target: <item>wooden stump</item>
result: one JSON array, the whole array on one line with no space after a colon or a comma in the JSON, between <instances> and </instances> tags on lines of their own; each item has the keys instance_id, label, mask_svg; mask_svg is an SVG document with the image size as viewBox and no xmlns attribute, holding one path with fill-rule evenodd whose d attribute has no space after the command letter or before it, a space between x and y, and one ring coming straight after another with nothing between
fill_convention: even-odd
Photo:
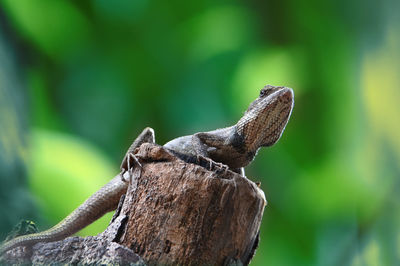
<instances>
[{"instance_id":1,"label":"wooden stump","mask_svg":"<svg viewBox=\"0 0 400 266\"><path fill-rule=\"evenodd\" d=\"M7 253L2 263L48 264L52 263L73 264L111 264L148 265L162 264L169 265L247 265L252 257L258 244L258 235L263 212L266 202L263 192L253 182L238 174L220 168L208 161L202 166L185 162L168 152L162 147L155 144L145 143L135 153L142 166L134 168L132 179L125 197L122 197L118 208L110 224L104 232L94 237L70 237L63 240L49 243L37 243L32 248L18 247Z\"/></svg>"},{"instance_id":2,"label":"wooden stump","mask_svg":"<svg viewBox=\"0 0 400 266\"><path fill-rule=\"evenodd\" d=\"M249 262L254 253L263 212L266 202L264 194L253 182L238 174L220 169L210 171L199 165L186 163L169 154L163 147L152 144L143 144L137 154L143 163L141 169L136 167L133 176L133 181L129 187L121 213L129 217L127 222L126 231L122 234L120 242L138 254L149 264L222 265L231 261L239 260L245 264Z\"/></svg>"}]
</instances>

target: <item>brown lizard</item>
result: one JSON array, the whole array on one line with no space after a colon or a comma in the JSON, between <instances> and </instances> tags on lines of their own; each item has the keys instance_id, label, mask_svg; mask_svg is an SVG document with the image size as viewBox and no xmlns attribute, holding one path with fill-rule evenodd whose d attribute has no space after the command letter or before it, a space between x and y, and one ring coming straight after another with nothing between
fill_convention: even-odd
<instances>
[{"instance_id":1,"label":"brown lizard","mask_svg":"<svg viewBox=\"0 0 400 266\"><path fill-rule=\"evenodd\" d=\"M174 139L165 144L164 147L182 159L191 162L203 159L219 164L224 167L240 173L244 175L243 168L253 160L260 147L272 145L278 141L283 132L291 114L294 102L294 95L292 89L284 87L278 87L267 85L260 92L258 98L253 101L240 120L233 126L206 132L202 132ZM130 172L135 164L140 164L134 154L135 149L145 142L155 143L154 129L145 128L132 144L128 150L121 164L121 172L95 193L63 220L51 228L42 232L17 237L0 245L0 254L18 246L30 246L39 242L49 242L63 239L75 233L93 222L108 212L116 209L120 198L126 191L129 183L124 179L130 176Z\"/></svg>"}]
</instances>

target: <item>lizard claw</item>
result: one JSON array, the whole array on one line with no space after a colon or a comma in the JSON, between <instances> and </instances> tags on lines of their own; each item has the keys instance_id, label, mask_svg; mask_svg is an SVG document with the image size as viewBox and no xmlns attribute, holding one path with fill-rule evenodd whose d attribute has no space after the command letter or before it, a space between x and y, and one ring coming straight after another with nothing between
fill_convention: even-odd
<instances>
[{"instance_id":1,"label":"lizard claw","mask_svg":"<svg viewBox=\"0 0 400 266\"><path fill-rule=\"evenodd\" d=\"M209 158L202 155L197 155L197 159L200 165L201 165L202 162L204 162L207 164L205 168L211 171L214 170L216 171L223 170L224 172L225 175L229 169L230 168L226 165L222 163L213 161L213 160Z\"/></svg>"},{"instance_id":2,"label":"lizard claw","mask_svg":"<svg viewBox=\"0 0 400 266\"><path fill-rule=\"evenodd\" d=\"M127 171L129 175L129 179L130 181L133 174L133 170L135 163L138 167L142 168L142 166L138 159L136 155L132 153L128 153L124 159L124 162L126 162L126 170L125 167L123 167L122 166L121 171L120 173L121 179L123 182L127 182L128 180L127 181L124 177L124 175ZM122 164L124 165L124 163Z\"/></svg>"},{"instance_id":3,"label":"lizard claw","mask_svg":"<svg viewBox=\"0 0 400 266\"><path fill-rule=\"evenodd\" d=\"M205 168L211 171L212 169L212 160L209 158L202 155L197 155L197 160L201 166L202 161L203 163L204 161L207 165L208 162L208 167L206 166Z\"/></svg>"},{"instance_id":4,"label":"lizard claw","mask_svg":"<svg viewBox=\"0 0 400 266\"><path fill-rule=\"evenodd\" d=\"M223 170L225 175L229 169L230 168L226 165L222 163L214 162L214 163L219 169L216 170Z\"/></svg>"}]
</instances>

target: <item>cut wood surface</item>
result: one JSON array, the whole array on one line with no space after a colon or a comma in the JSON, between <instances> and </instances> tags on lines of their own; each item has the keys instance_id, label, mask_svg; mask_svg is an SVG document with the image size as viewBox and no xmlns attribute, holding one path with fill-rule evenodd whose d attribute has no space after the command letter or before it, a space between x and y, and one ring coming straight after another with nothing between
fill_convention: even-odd
<instances>
[{"instance_id":1,"label":"cut wood surface","mask_svg":"<svg viewBox=\"0 0 400 266\"><path fill-rule=\"evenodd\" d=\"M162 264L201 265L248 264L254 253L258 242L258 235L266 200L262 191L255 183L240 175L207 161L202 166L184 162L156 144L145 143L138 149L136 154L142 167L135 167L132 174L132 181L125 196L108 228L98 236L82 238L72 237L57 242L36 244L31 251L20 247L7 254L9 261L18 261L44 263L56 262L61 263L107 263L125 264L130 263L140 265L144 262L149 265Z\"/></svg>"}]
</instances>

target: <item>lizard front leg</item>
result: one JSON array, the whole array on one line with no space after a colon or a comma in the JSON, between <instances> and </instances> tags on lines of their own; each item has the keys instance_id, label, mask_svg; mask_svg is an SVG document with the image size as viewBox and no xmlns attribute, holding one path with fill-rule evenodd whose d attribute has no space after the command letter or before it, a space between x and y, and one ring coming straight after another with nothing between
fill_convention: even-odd
<instances>
[{"instance_id":1,"label":"lizard front leg","mask_svg":"<svg viewBox=\"0 0 400 266\"><path fill-rule=\"evenodd\" d=\"M201 132L193 135L191 141L199 163L203 160L209 163L209 170L212 170L213 166L217 166L218 168L222 169L226 172L229 168L227 165L221 162L217 162L213 160L213 153L217 151L218 145L224 143L224 138L215 134L205 132Z\"/></svg>"},{"instance_id":2,"label":"lizard front leg","mask_svg":"<svg viewBox=\"0 0 400 266\"><path fill-rule=\"evenodd\" d=\"M230 131L233 128L228 128L217 131L219 133L211 132L202 132L194 134L191 139L192 145L195 152L197 156L198 161L203 160L207 161L209 164L209 169L211 170L213 165L219 167L225 171L229 169L230 170L239 174L245 177L244 168L242 167L238 168L229 166L229 162L222 159L232 156L232 149L229 147L233 146L230 139L226 137L227 132L229 136L231 136Z\"/></svg>"}]
</instances>

